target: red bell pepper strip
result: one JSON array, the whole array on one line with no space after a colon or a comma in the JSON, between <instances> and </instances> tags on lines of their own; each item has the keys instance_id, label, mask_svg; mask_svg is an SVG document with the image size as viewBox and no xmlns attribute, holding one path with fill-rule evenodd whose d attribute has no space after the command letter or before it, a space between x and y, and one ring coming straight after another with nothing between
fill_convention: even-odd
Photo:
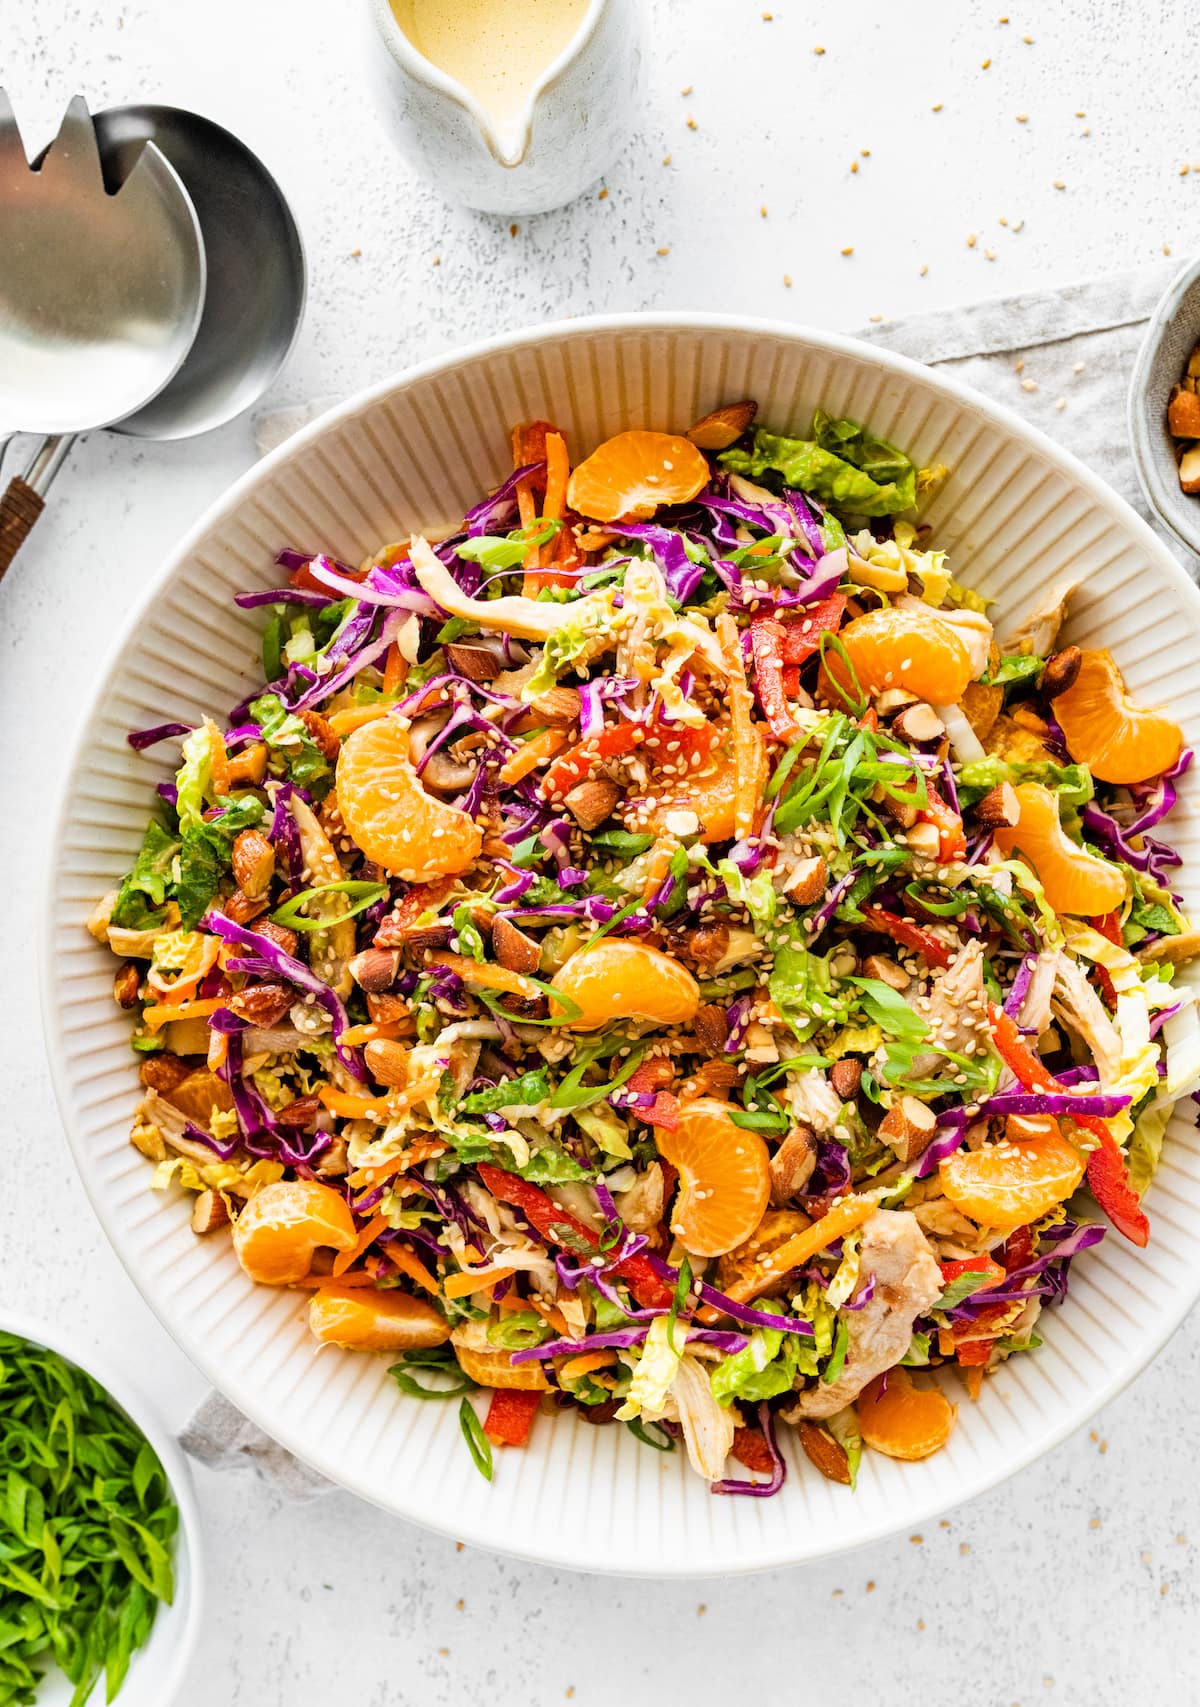
<instances>
[{"instance_id":1,"label":"red bell pepper strip","mask_svg":"<svg viewBox=\"0 0 1200 1707\"><path fill-rule=\"evenodd\" d=\"M327 586L317 580L312 574L308 562L290 572L288 576L289 585L300 590L320 593L328 597L336 597ZM357 581L364 580L369 569L357 569L346 566L338 571L346 579ZM407 547L403 555L407 556Z\"/></svg>"},{"instance_id":2,"label":"red bell pepper strip","mask_svg":"<svg viewBox=\"0 0 1200 1707\"><path fill-rule=\"evenodd\" d=\"M998 1282L1004 1278L1006 1271L985 1252L969 1258L943 1261L939 1263L944 1283L948 1286L951 1282L965 1273L977 1273L986 1275Z\"/></svg>"},{"instance_id":3,"label":"red bell pepper strip","mask_svg":"<svg viewBox=\"0 0 1200 1707\"><path fill-rule=\"evenodd\" d=\"M557 757L542 782L542 794L547 799L560 798L588 777L600 762L627 755L636 749L643 749L652 765L661 751L676 765L682 767L707 758L718 740L718 731L710 726L696 727L627 721L606 726L598 735L588 737Z\"/></svg>"},{"instance_id":4,"label":"red bell pepper strip","mask_svg":"<svg viewBox=\"0 0 1200 1707\"><path fill-rule=\"evenodd\" d=\"M495 1389L492 1395L483 1429L494 1445L523 1446L526 1442L541 1399L541 1392L519 1389Z\"/></svg>"},{"instance_id":5,"label":"red bell pepper strip","mask_svg":"<svg viewBox=\"0 0 1200 1707\"><path fill-rule=\"evenodd\" d=\"M760 1431L742 1427L735 1427L731 1455L752 1472L771 1475L775 1467L767 1441Z\"/></svg>"},{"instance_id":6,"label":"red bell pepper strip","mask_svg":"<svg viewBox=\"0 0 1200 1707\"><path fill-rule=\"evenodd\" d=\"M1029 1264L1033 1258L1033 1241L1030 1226L1021 1226L1010 1233L1002 1249L1002 1258L1005 1271L1011 1273Z\"/></svg>"},{"instance_id":7,"label":"red bell pepper strip","mask_svg":"<svg viewBox=\"0 0 1200 1707\"><path fill-rule=\"evenodd\" d=\"M680 1108L679 1098L671 1092L657 1092L652 1106L639 1111L642 1119L651 1126L670 1131L677 1130Z\"/></svg>"},{"instance_id":8,"label":"red bell pepper strip","mask_svg":"<svg viewBox=\"0 0 1200 1707\"><path fill-rule=\"evenodd\" d=\"M782 653L784 665L799 666L818 652L822 633L836 631L840 625L847 603L847 595L835 593L785 621Z\"/></svg>"},{"instance_id":9,"label":"red bell pepper strip","mask_svg":"<svg viewBox=\"0 0 1200 1707\"><path fill-rule=\"evenodd\" d=\"M1149 1223L1136 1194L1129 1183L1125 1159L1105 1120L1095 1115L1080 1113L1069 1117L1078 1126L1092 1133L1099 1140L1099 1147L1088 1154L1087 1181L1098 1204L1119 1232L1136 1245L1144 1247L1149 1239ZM1036 1091L1069 1094L1069 1088L1059 1083L1024 1042L1013 1019L993 1003L989 1003L988 1012L997 1052L1025 1088Z\"/></svg>"},{"instance_id":10,"label":"red bell pepper strip","mask_svg":"<svg viewBox=\"0 0 1200 1707\"><path fill-rule=\"evenodd\" d=\"M1125 1157L1106 1123L1098 1120L1096 1134L1100 1141L1100 1147L1089 1154L1087 1166L1088 1184L1097 1202L1119 1232L1137 1246L1144 1247L1149 1240L1149 1222L1129 1181Z\"/></svg>"},{"instance_id":11,"label":"red bell pepper strip","mask_svg":"<svg viewBox=\"0 0 1200 1707\"><path fill-rule=\"evenodd\" d=\"M1100 934L1117 946L1123 946L1118 912L1113 911L1108 913L1091 917L1088 922ZM1116 1009L1116 992L1108 969L1100 964L1094 964L1092 968L1092 977L1103 999L1111 1011Z\"/></svg>"},{"instance_id":12,"label":"red bell pepper strip","mask_svg":"<svg viewBox=\"0 0 1200 1707\"><path fill-rule=\"evenodd\" d=\"M890 937L901 945L924 955L929 964L942 968L948 967L953 957L951 949L937 936L913 922L878 906L866 905L862 909L865 919L872 928Z\"/></svg>"},{"instance_id":13,"label":"red bell pepper strip","mask_svg":"<svg viewBox=\"0 0 1200 1707\"><path fill-rule=\"evenodd\" d=\"M554 1228L566 1228L595 1250L599 1248L599 1238L585 1223L561 1209L538 1187L488 1163L480 1163L477 1170L486 1187L497 1199L521 1210L543 1239L550 1244L563 1245L564 1241L554 1233ZM612 1272L628 1281L637 1301L645 1307L669 1308L673 1297L673 1289L661 1279L643 1253L639 1252L614 1266Z\"/></svg>"},{"instance_id":14,"label":"red bell pepper strip","mask_svg":"<svg viewBox=\"0 0 1200 1707\"><path fill-rule=\"evenodd\" d=\"M990 1360L995 1343L994 1337L986 1339L974 1339L956 1345L955 1350L956 1359L960 1366L969 1367L986 1365Z\"/></svg>"},{"instance_id":15,"label":"red bell pepper strip","mask_svg":"<svg viewBox=\"0 0 1200 1707\"><path fill-rule=\"evenodd\" d=\"M753 617L750 630L757 693L772 734L781 742L790 743L802 733L788 703L783 676L784 661L782 651L785 631L782 623L774 617L764 615Z\"/></svg>"}]
</instances>

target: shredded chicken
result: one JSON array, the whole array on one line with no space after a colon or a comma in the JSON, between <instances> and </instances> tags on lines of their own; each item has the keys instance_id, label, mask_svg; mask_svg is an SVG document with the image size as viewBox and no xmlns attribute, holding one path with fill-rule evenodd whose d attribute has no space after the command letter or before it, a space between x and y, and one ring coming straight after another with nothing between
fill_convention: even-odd
<instances>
[{"instance_id":1,"label":"shredded chicken","mask_svg":"<svg viewBox=\"0 0 1200 1707\"><path fill-rule=\"evenodd\" d=\"M893 1366L908 1351L915 1319L928 1309L942 1289L942 1277L927 1240L914 1215L907 1211L878 1210L865 1222L859 1257L859 1281L854 1292L857 1299L874 1277L874 1293L860 1309L847 1313L849 1342L843 1371L835 1381L801 1394L786 1415L788 1421L806 1417L827 1418L853 1401L872 1378Z\"/></svg>"},{"instance_id":2,"label":"shredded chicken","mask_svg":"<svg viewBox=\"0 0 1200 1707\"><path fill-rule=\"evenodd\" d=\"M685 1352L671 1384L665 1415L675 1414L681 1426L690 1462L695 1470L708 1481L715 1481L724 1474L725 1463L733 1445L735 1425L730 1410L720 1405L714 1396L709 1372L695 1356Z\"/></svg>"},{"instance_id":3,"label":"shredded chicken","mask_svg":"<svg viewBox=\"0 0 1200 1707\"><path fill-rule=\"evenodd\" d=\"M1020 1011L1019 1022L1022 1029L1038 1035L1048 1027L1051 1016L1051 1002L1062 954L1060 949L1047 949L1038 955Z\"/></svg>"},{"instance_id":4,"label":"shredded chicken","mask_svg":"<svg viewBox=\"0 0 1200 1707\"><path fill-rule=\"evenodd\" d=\"M929 1025L929 1042L937 1048L962 1052L967 1044L977 1040L977 1020L984 1004L983 967L983 944L977 937L966 944L945 971L936 976L931 986L928 1012L924 1015ZM913 1077L920 1080L934 1073L945 1063L941 1055L927 1051L914 1058Z\"/></svg>"},{"instance_id":5,"label":"shredded chicken","mask_svg":"<svg viewBox=\"0 0 1200 1707\"><path fill-rule=\"evenodd\" d=\"M1098 1068L1102 1086L1115 1080L1121 1073L1122 1045L1120 1036L1095 989L1088 980L1085 969L1079 962L1065 954L1060 956L1055 975L1053 1007L1062 1021L1082 1038L1091 1052Z\"/></svg>"},{"instance_id":6,"label":"shredded chicken","mask_svg":"<svg viewBox=\"0 0 1200 1707\"><path fill-rule=\"evenodd\" d=\"M812 1068L803 1074L788 1074L785 1098L789 1110L796 1120L808 1125L817 1133L831 1132L841 1113L842 1101L820 1069Z\"/></svg>"},{"instance_id":7,"label":"shredded chicken","mask_svg":"<svg viewBox=\"0 0 1200 1707\"><path fill-rule=\"evenodd\" d=\"M628 1190L615 1195L614 1199L623 1222L635 1232L650 1232L662 1218L665 1195L665 1177L661 1163L653 1162Z\"/></svg>"},{"instance_id":8,"label":"shredded chicken","mask_svg":"<svg viewBox=\"0 0 1200 1707\"><path fill-rule=\"evenodd\" d=\"M1053 648L1066 614L1067 603L1077 583L1064 580L1053 585L1014 628L1007 633L1001 644L1001 651L1006 654L1018 653L1045 657Z\"/></svg>"}]
</instances>

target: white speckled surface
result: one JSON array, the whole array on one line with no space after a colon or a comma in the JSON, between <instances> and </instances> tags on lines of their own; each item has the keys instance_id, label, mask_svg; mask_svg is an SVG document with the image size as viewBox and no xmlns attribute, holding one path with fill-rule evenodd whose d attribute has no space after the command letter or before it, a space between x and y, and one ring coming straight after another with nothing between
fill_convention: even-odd
<instances>
[{"instance_id":1,"label":"white speckled surface","mask_svg":"<svg viewBox=\"0 0 1200 1707\"><path fill-rule=\"evenodd\" d=\"M647 7L654 50L643 125L608 178L609 197L509 226L451 208L406 173L363 102L349 9L303 0L211 0L192 22L152 0L41 0L5 13L3 76L38 142L77 87L98 101L153 97L202 108L260 150L294 200L314 269L309 321L273 404L350 390L406 362L500 327L596 309L675 305L770 313L849 329L869 319L1159 259L1165 241L1181 260L1200 238L1200 173L1179 176L1196 147L1192 105L1164 93L1196 78L1189 0L1067 0L999 15L1001 0L925 0L919 11L863 0L855 8L754 0L660 0ZM1200 1513L1193 1452L1200 1330L1194 1317L1130 1393L1039 1467L926 1532L823 1566L723 1584L655 1586L566 1576L455 1549L338 1494L298 1507L251 1479L199 1473L212 1548L212 1639L179 1707L324 1707L331 1699L393 1707L478 1699L503 1707L673 1700L789 1693L818 1666L823 1702L993 1706L1190 1699L1200 1655L1196 1560ZM71 1171L51 1101L30 991L33 915L13 884L33 873L75 701L124 602L172 541L253 456L245 422L195 444L157 447L98 437L76 449L46 518L0 594L1 869L10 881L0 1045L5 1090L0 1235L3 1297L101 1338L179 1424L203 1386L142 1304L102 1239Z\"/></svg>"}]
</instances>

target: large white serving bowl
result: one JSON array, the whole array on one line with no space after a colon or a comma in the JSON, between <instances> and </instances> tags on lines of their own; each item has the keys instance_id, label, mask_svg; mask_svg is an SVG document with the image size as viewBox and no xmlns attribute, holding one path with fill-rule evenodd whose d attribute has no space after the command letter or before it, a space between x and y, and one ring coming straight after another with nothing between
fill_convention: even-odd
<instances>
[{"instance_id":1,"label":"large white serving bowl","mask_svg":"<svg viewBox=\"0 0 1200 1707\"><path fill-rule=\"evenodd\" d=\"M173 1548L175 1591L171 1606L159 1605L148 1641L134 1652L125 1681L113 1707L172 1707L198 1649L204 1614L204 1564L201 1522L187 1458L174 1438L159 1421L144 1396L133 1387L103 1353L90 1344L80 1344L57 1324L51 1326L0 1308L0 1329L55 1352L93 1377L130 1418L152 1446L163 1467L180 1516ZM36 1707L67 1707L74 1690L60 1669L50 1665L38 1690ZM88 1707L100 1707L106 1695L103 1673L88 1696Z\"/></svg>"},{"instance_id":2,"label":"large white serving bowl","mask_svg":"<svg viewBox=\"0 0 1200 1707\"><path fill-rule=\"evenodd\" d=\"M149 1167L126 1139L138 1087L124 1019L111 1001L112 958L82 930L90 906L123 872L138 845L166 758L134 755L124 741L128 728L227 711L256 680L259 620L231 604L235 591L278 584L277 547L323 548L351 562L414 529L448 528L509 469L509 425L542 416L561 424L577 457L606 436L633 425L680 430L721 401L756 397L763 422L804 433L815 405L857 418L948 474L926 515L960 576L992 598L1001 623L1060 576L1079 580L1069 638L1113 649L1137 697L1169 705L1194 746L1200 739L1200 595L1152 531L1094 475L1020 420L938 373L839 336L771 323L682 314L626 316L558 324L497 338L394 376L327 414L259 464L212 508L163 567L115 648L105 681L80 730L49 867L43 974L49 1056L69 1141L103 1226L147 1300L209 1378L274 1437L331 1478L399 1515L478 1544L569 1567L658 1576L746 1571L823 1556L904 1528L990 1487L1061 1440L1119 1391L1162 1345L1200 1293L1200 1150L1190 1100L1173 1124L1148 1204L1154 1239L1140 1252L1112 1236L1077 1262L1067 1305L1044 1316L1045 1347L1008 1363L961 1412L949 1446L929 1462L906 1464L867 1454L855 1493L820 1478L782 1428L790 1475L778 1499L715 1498L680 1460L649 1450L620 1427L596 1428L566 1417L539 1419L528 1450L499 1452L493 1484L481 1480L461 1440L455 1408L400 1397L382 1360L314 1346L299 1296L249 1284L224 1239L196 1239L181 1201L149 1191ZM1200 907L1200 824L1187 797L1170 825L1185 860L1181 882L1192 908Z\"/></svg>"}]
</instances>

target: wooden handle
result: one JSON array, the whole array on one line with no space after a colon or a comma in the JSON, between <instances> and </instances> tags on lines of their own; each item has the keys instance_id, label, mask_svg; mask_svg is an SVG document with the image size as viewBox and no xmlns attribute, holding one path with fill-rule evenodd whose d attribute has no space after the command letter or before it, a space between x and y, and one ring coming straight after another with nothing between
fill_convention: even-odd
<instances>
[{"instance_id":1,"label":"wooden handle","mask_svg":"<svg viewBox=\"0 0 1200 1707\"><path fill-rule=\"evenodd\" d=\"M44 509L45 500L19 476L14 476L0 500L0 580L7 570Z\"/></svg>"}]
</instances>

